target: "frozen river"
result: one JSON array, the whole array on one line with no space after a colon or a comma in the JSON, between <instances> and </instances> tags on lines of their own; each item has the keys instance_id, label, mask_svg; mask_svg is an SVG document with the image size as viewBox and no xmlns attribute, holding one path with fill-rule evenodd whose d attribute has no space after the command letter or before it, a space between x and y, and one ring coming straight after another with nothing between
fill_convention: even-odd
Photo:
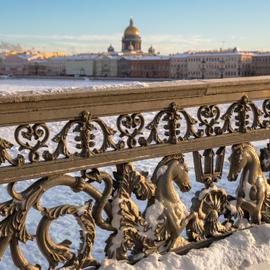
<instances>
[{"instance_id":1,"label":"frozen river","mask_svg":"<svg viewBox=\"0 0 270 270\"><path fill-rule=\"evenodd\" d=\"M52 92L50 91L56 92L70 89L87 88L90 90L95 90L102 89L110 87L115 88L120 88L128 86L139 87L143 87L148 84L142 82L134 81L126 81L112 80L114 81L106 80L94 80L86 79L82 80L68 79L64 80L64 79L0 79L0 95L9 95L20 92L27 91L35 92L39 91L48 92Z\"/></svg>"}]
</instances>

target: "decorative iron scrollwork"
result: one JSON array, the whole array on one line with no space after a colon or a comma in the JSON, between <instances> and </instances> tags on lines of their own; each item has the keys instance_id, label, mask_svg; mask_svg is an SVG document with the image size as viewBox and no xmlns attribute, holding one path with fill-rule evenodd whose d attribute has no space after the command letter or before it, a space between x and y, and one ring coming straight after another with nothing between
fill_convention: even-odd
<instances>
[{"instance_id":1,"label":"decorative iron scrollwork","mask_svg":"<svg viewBox=\"0 0 270 270\"><path fill-rule=\"evenodd\" d=\"M24 149L28 150L30 152L29 153L28 157L30 162L35 162L39 161L40 157L38 150L47 146L46 144L49 138L49 131L48 126L44 123L39 123L41 124L27 125L21 125L16 128L15 132L15 136L16 142L20 145L19 150L20 151ZM33 138L35 142L32 144L30 143ZM26 141L22 141L22 138L26 139Z\"/></svg>"},{"instance_id":2,"label":"decorative iron scrollwork","mask_svg":"<svg viewBox=\"0 0 270 270\"><path fill-rule=\"evenodd\" d=\"M117 120L117 125L118 129L120 132L120 137L127 137L127 144L129 148L131 148L135 147L137 143L136 136L142 134L142 131L144 127L144 118L141 114L133 113L135 114L127 115L120 115Z\"/></svg>"},{"instance_id":3,"label":"decorative iron scrollwork","mask_svg":"<svg viewBox=\"0 0 270 270\"><path fill-rule=\"evenodd\" d=\"M235 199L223 189L217 187L215 183L222 175L225 153L225 148L221 147L214 151L210 149L205 150L203 156L198 152L194 152L194 162L197 181L204 183L205 187L198 191L192 199L192 205L189 212L181 200L175 188L175 183L179 188L181 192L187 192L192 188L187 166L181 153L164 157L157 165L150 180L146 172L138 172L132 163L126 163L117 165L112 177L109 173L97 169L83 170L76 177L65 175L42 178L32 184L22 192L16 192L15 183L8 184L8 190L11 200L0 204L0 214L3 218L0 222L0 257L9 245L15 265L21 269L41 269L41 265L32 265L23 255L20 244L36 240L40 250L49 263L51 269L57 268L60 264L71 269L83 269L91 266L95 267L100 264L92 255L97 226L111 232L105 246L105 253L110 258L135 261L154 252L163 252L171 250L176 250L195 241L203 243L208 239L214 239L220 235L236 230L238 220L245 216L253 223L270 222L270 188L261 171L257 153L252 145L248 144L233 145L232 154L230 158L231 165L229 175L230 180L237 178L237 174L243 170L243 179L250 181L251 188L248 194L243 195L243 181L239 184L237 197ZM54 242L50 236L50 224L63 215L71 215L75 217L81 229L80 245L76 253L71 248L71 241L67 239L60 243ZM84 192L90 196L89 200L78 206L67 204L49 208L41 206L41 198L46 191L58 185L68 186L75 192ZM38 210L43 215L39 222L35 236L31 235L26 229L26 220L29 212L32 207ZM146 208L141 212L133 198L134 194L138 200L147 200ZM93 182L103 183L101 191L94 187ZM185 229L189 239L184 238L181 234ZM244 176L249 172L254 178Z\"/></svg>"},{"instance_id":4,"label":"decorative iron scrollwork","mask_svg":"<svg viewBox=\"0 0 270 270\"><path fill-rule=\"evenodd\" d=\"M202 131L208 136L216 135L216 132L215 125L219 124L220 113L220 109L215 105L210 105L206 106L201 106L198 110L197 116L199 121L199 126L206 127L204 128L206 129L202 130L199 129L200 134Z\"/></svg>"},{"instance_id":5,"label":"decorative iron scrollwork","mask_svg":"<svg viewBox=\"0 0 270 270\"><path fill-rule=\"evenodd\" d=\"M80 135L75 136L76 149L80 151L75 153L76 156L80 156L86 158L94 155L100 153L104 152L110 148L117 150L124 148L124 142L120 141L117 144L113 142L112 136L117 132L111 128L107 125L101 119L92 117L90 113L86 112L82 112L78 119L72 120L65 124L64 128L52 139L57 145L56 149L52 154L48 151L44 151L43 156L45 160L55 160L61 155L67 158L72 156L68 146L68 133L72 130ZM95 134L92 132L98 128L93 124L97 124L101 130L103 138L102 143L99 149L95 148L96 145Z\"/></svg>"},{"instance_id":6,"label":"decorative iron scrollwork","mask_svg":"<svg viewBox=\"0 0 270 270\"><path fill-rule=\"evenodd\" d=\"M91 185L80 177L74 177L65 175L61 176L43 178L34 183L23 192L17 193L14 189L14 184L10 184L8 187L9 194L13 197L11 200L0 204L0 215L4 217L0 222L0 255L1 257L9 244L12 251L11 254L16 265L20 269L41 269L39 265L34 266L30 264L23 254L20 248L19 242L25 243L30 240L34 240L34 237L27 232L26 225L26 219L30 209L33 207L40 211L43 216L38 225L36 238L40 250L48 261L51 268L55 268L59 263L63 263L67 266L72 266L78 269L98 264L91 256L92 248L95 238L96 224L95 218L91 215L93 213L91 200L87 202L82 206L64 205L51 208L45 208L41 206L40 201L43 194L49 189L58 185L63 185L68 186L75 191L83 191L96 200L95 207L101 211L104 209L107 214L108 218L112 216L110 206L104 203L101 210L97 205L101 203L105 193L102 194ZM71 214L76 218L81 228L81 243L79 251L76 255L70 250L71 241L67 240L61 243L54 243L50 237L49 228L52 221L66 214Z\"/></svg>"},{"instance_id":7,"label":"decorative iron scrollwork","mask_svg":"<svg viewBox=\"0 0 270 270\"><path fill-rule=\"evenodd\" d=\"M105 244L105 252L108 257L122 260L135 261L154 252L164 252L180 248L195 241L209 241L219 235L236 229L243 217L247 218L250 223L270 222L270 185L262 171L270 168L269 146L261 152L261 165L255 149L250 143L233 145L230 160L229 180L236 181L239 173L241 173L236 199L215 184L222 178L225 155L225 147L221 146L216 149L207 149L193 152L193 158L196 180L204 184L204 188L196 192L189 211L181 199L181 192L190 192L191 184L188 168L182 153L164 156L159 162L150 178L147 172L139 172L131 162L117 160L116 169L112 174L98 169L89 170L80 166L77 176L59 175L44 177L30 184L23 192L16 192L16 182L8 183L7 190L11 200L0 203L0 259L9 245L14 263L19 269L41 270L41 265L33 265L24 257L20 244L36 240L39 248L49 264L50 269L56 269L60 264L71 269L80 269L98 266L98 262L92 256L97 227L111 233ZM47 145L50 138L49 127L44 123L21 125L17 127L14 135L20 151L25 155L12 156L13 144L0 137L0 165L7 163L14 166L36 167L28 163L53 161L62 158L78 159L89 158L89 165L96 155L125 149L127 153L136 152L138 147L151 147L155 144L178 144L175 149L181 144L194 143L198 138L202 141L221 136L233 137L235 133L246 133L259 129L268 130L270 121L270 101L265 99L261 109L244 95L240 100L229 105L222 117L220 105L203 105L194 112L181 108L174 103L159 112L146 124L146 116L141 113L119 115L113 128L104 121L88 112L83 112L77 117L65 123L56 136L52 139L56 146L54 150L49 150ZM75 217L80 227L80 246L77 251L71 249L71 241L67 239L60 243L54 242L50 235L50 227L53 222L65 214ZM69 204L60 205L49 208L44 207L41 200L44 193L56 186L67 186L74 192L82 192L89 196L80 206ZM26 220L31 208L35 208L42 216L37 227L36 235L29 234L26 224ZM135 199L145 201L146 208L140 209L137 204ZM184 238L182 233L186 230L188 239ZM149 132L145 135L146 128ZM201 146L195 149L205 148Z\"/></svg>"},{"instance_id":8,"label":"decorative iron scrollwork","mask_svg":"<svg viewBox=\"0 0 270 270\"><path fill-rule=\"evenodd\" d=\"M261 117L263 113L253 102L249 101L248 97L247 96L243 96L240 101L236 102L229 106L229 107L226 112L220 119L224 120L224 124L222 128L217 130L216 134L231 133L236 132L245 133L251 130L254 130L258 128L263 128L263 124L261 120ZM249 114L247 113L251 112L252 113L252 117L250 118ZM232 123L235 123L235 129L232 125ZM234 114L234 119L233 117Z\"/></svg>"},{"instance_id":9,"label":"decorative iron scrollwork","mask_svg":"<svg viewBox=\"0 0 270 270\"><path fill-rule=\"evenodd\" d=\"M222 175L224 161L225 155L225 147L220 147L215 153L213 149L208 149L204 150L203 154L204 160L204 167L202 164L202 155L197 151L193 152L193 158L196 176L196 180L199 182L203 183L207 186L213 182L215 182L219 179L221 179Z\"/></svg>"},{"instance_id":10,"label":"decorative iron scrollwork","mask_svg":"<svg viewBox=\"0 0 270 270\"><path fill-rule=\"evenodd\" d=\"M11 149L14 145L8 141L2 138L0 138L0 165L6 162L6 161L10 164L14 166L21 166L24 164L25 160L23 156L19 154L16 158L13 158L9 153L9 149Z\"/></svg>"},{"instance_id":11,"label":"decorative iron scrollwork","mask_svg":"<svg viewBox=\"0 0 270 270\"><path fill-rule=\"evenodd\" d=\"M140 145L145 146L154 143L158 144L167 143L175 144L180 141L199 137L199 134L196 133L194 126L197 122L193 117L184 110L178 107L175 103L171 103L168 108L159 112L154 118L152 122L145 127L150 130L150 134L147 138L141 137L139 140ZM163 139L160 137L158 128L162 121L167 123L163 126L164 130L163 135L166 137ZM182 129L181 122L184 126L185 123L185 130L183 135L181 135L181 127Z\"/></svg>"},{"instance_id":12,"label":"decorative iron scrollwork","mask_svg":"<svg viewBox=\"0 0 270 270\"><path fill-rule=\"evenodd\" d=\"M138 199L143 200L150 198L154 195L155 187L143 174L137 172L134 168L132 164L124 164L122 165L117 165L117 170L114 174L116 180L114 183L114 194L112 199L113 217L111 225L115 228L115 232L110 236L106 242L105 252L109 258L124 259L128 259L128 251L130 250L134 253L143 252L143 250L154 246L154 242L146 238L142 232L146 230L146 224L142 215L140 212L138 207L130 196L134 193Z\"/></svg>"},{"instance_id":13,"label":"decorative iron scrollwork","mask_svg":"<svg viewBox=\"0 0 270 270\"><path fill-rule=\"evenodd\" d=\"M208 238L213 237L231 230L233 224L228 220L223 224L221 223L220 218L221 216L226 214L228 211L232 212L227 193L222 189L217 188L216 186L212 184L207 188L202 189L199 193L198 191L196 195L192 200L191 210L194 214L194 216L189 223L186 228L187 234L191 241L200 241Z\"/></svg>"},{"instance_id":14,"label":"decorative iron scrollwork","mask_svg":"<svg viewBox=\"0 0 270 270\"><path fill-rule=\"evenodd\" d=\"M179 107L176 103L172 103L166 108L157 113L150 122L146 123L146 118L144 114L140 113L127 114L118 116L117 120L114 126L110 126L102 119L92 115L90 112L83 112L76 118L67 122L61 129L51 140L57 145L52 151L48 149L49 138L50 132L48 126L44 123L21 125L17 127L14 136L21 152L14 158L11 150L13 144L4 139L0 139L0 162L9 164L15 166L41 161L41 155L45 161L49 161L64 158L73 158L77 157L88 158L101 153L112 151L119 151L128 148L132 148L149 146L155 144L179 144L183 141L195 140L207 137L218 136L233 133L245 133L259 129L268 129L270 121L270 103L269 99L265 100L262 105L262 110L253 102L249 100L247 96L243 96L240 100L233 103L227 108L225 113L221 114L220 106L212 104L199 107L195 112L196 117L188 110ZM26 157L22 149L29 153Z\"/></svg>"},{"instance_id":15,"label":"decorative iron scrollwork","mask_svg":"<svg viewBox=\"0 0 270 270\"><path fill-rule=\"evenodd\" d=\"M92 204L90 200L82 207L78 207L70 205L64 205L48 209L44 209L42 218L37 229L37 242L39 247L43 254L50 263L50 266L54 268L61 262L67 262L64 267L71 266L76 266L77 269L81 269L88 266L97 265L91 254L92 248L95 238L95 221L92 216ZM68 239L59 244L54 243L50 237L49 232L50 224L56 219L62 216L67 214L72 215L75 217L82 230L81 231L81 239L82 243L79 250L77 255L70 250L71 243Z\"/></svg>"}]
</instances>

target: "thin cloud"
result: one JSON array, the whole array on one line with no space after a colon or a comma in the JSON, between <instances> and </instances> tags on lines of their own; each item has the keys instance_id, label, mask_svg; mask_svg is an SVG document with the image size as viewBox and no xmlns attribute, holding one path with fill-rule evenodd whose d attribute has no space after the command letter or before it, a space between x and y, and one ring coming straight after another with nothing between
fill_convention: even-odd
<instances>
[{"instance_id":1,"label":"thin cloud","mask_svg":"<svg viewBox=\"0 0 270 270\"><path fill-rule=\"evenodd\" d=\"M3 41L1 42L0 43L0 50L9 51L22 51L24 49L22 45L20 44L14 44L9 42L5 42Z\"/></svg>"},{"instance_id":2,"label":"thin cloud","mask_svg":"<svg viewBox=\"0 0 270 270\"><path fill-rule=\"evenodd\" d=\"M70 41L74 40L81 41L95 41L114 40L118 40L121 36L120 32L115 34L105 35L34 35L16 34L12 34L8 35L0 34L0 38L5 39L13 39L38 40L57 41L61 41L66 40L64 41L70 40Z\"/></svg>"},{"instance_id":3,"label":"thin cloud","mask_svg":"<svg viewBox=\"0 0 270 270\"><path fill-rule=\"evenodd\" d=\"M121 50L121 43L122 33L112 33L114 34L102 35L38 35L16 34L12 34L8 35L0 34L0 39L7 40L10 44L14 43L18 43L22 44L26 47L35 47L39 49L46 50L55 51L61 48L61 51L72 53L87 52L98 52L105 51L109 44L112 44L116 50ZM219 48L221 44L221 42L209 37L198 35L187 36L170 34L162 34L158 35L142 35L143 47L145 51L152 45L156 48L156 50L164 54L168 54L188 50ZM237 44L237 37L231 36L230 43ZM229 46L229 43L225 44Z\"/></svg>"}]
</instances>

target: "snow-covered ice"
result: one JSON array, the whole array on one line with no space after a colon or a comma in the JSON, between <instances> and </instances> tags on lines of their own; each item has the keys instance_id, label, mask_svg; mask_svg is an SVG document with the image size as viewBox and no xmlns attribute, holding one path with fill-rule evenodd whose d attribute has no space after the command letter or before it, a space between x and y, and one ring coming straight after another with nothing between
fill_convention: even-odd
<instances>
[{"instance_id":1,"label":"snow-covered ice","mask_svg":"<svg viewBox=\"0 0 270 270\"><path fill-rule=\"evenodd\" d=\"M269 254L270 248L270 226L264 225L260 228L255 228L250 231L244 231L237 233L226 239L212 245L209 249L195 250L184 256L179 256L172 253L163 256L153 255L145 259L134 266L129 266L125 264L107 260L103 265L104 269L150 269L212 269L236 269L245 267L268 260L267 251ZM44 92L56 92L69 91L80 88L90 89L88 91L97 91L100 89L105 89L109 87L122 88L129 86L140 87L148 87L150 83L133 82L127 81L123 82L119 81L63 80L28 80L24 79L16 80L9 80L0 80L0 95L9 96L24 91L30 91L34 94ZM50 207L67 204L81 205L90 198L84 193L75 193L66 187L55 187L45 193L42 198L42 202L46 207ZM61 242L67 238L73 241L72 249L76 250L79 245L79 228L74 218L70 216L65 216L52 223L51 230L52 239L57 242ZM192 155L190 153L185 155L185 160L188 165L192 188L190 192L180 194L181 199L188 208L190 205L191 199L197 191L201 189L203 185L195 181ZM37 247L35 242L28 241L26 245L21 245L23 251L27 259L33 264L41 264L44 270L48 268L45 260ZM101 261L104 257L104 241L109 236L108 232L98 229L97 234L94 251L94 256ZM227 158L231 149L226 148L226 159L224 164L223 179L217 184L228 192L233 195L236 189L237 183L227 182L227 177L229 166ZM32 209L27 220L27 228L30 233L34 235L39 221L41 217L38 211ZM151 174L160 159L151 159L133 163L138 170L147 171ZM10 255L10 251L7 250L2 261L0 263L0 270L15 270ZM14 132L14 127L4 127L0 129L0 136L15 143L13 136ZM0 185L0 202L8 200L9 196L6 191L6 185ZM50 123L49 125L52 135L57 133L64 123ZM19 190L23 190L33 182L31 180L18 183L15 187ZM112 128L115 124L116 117L108 117L104 119ZM145 116L146 124L153 119L154 113L147 113ZM266 146L266 141L255 142L255 145L258 149ZM147 202L137 202L141 210L143 210ZM103 169L110 173L114 168L108 167ZM54 148L55 144L50 142L49 147ZM103 184L98 187L102 190ZM191 108L190 113L195 113Z\"/></svg>"},{"instance_id":2,"label":"snow-covered ice","mask_svg":"<svg viewBox=\"0 0 270 270\"><path fill-rule=\"evenodd\" d=\"M107 81L84 79L86 80L62 79L57 80L55 79L42 79L38 80L32 79L0 79L0 96L8 96L21 93L26 91L32 94L38 94L55 92L71 91L79 89L89 89L89 91L93 91L102 90L109 88L114 88L116 89L128 87L145 87L149 84L143 82L135 81L119 81L115 80L113 81L105 80Z\"/></svg>"}]
</instances>

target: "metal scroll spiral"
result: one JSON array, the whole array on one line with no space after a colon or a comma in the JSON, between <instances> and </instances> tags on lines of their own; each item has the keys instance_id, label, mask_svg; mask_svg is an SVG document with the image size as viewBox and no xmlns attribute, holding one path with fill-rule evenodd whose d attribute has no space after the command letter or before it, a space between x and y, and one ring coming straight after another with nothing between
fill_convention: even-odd
<instances>
[{"instance_id":1,"label":"metal scroll spiral","mask_svg":"<svg viewBox=\"0 0 270 270\"><path fill-rule=\"evenodd\" d=\"M45 160L55 160L61 155L67 158L75 155L80 157L87 158L99 153L102 153L110 149L119 150L123 148L124 146L122 141L115 143L112 137L116 132L115 130L108 126L105 122L98 118L94 117L88 112L82 112L78 118L74 120L67 122L60 132L52 139L57 145L56 149L52 152L48 151L44 151L43 156ZM78 151L74 154L71 153L68 136L70 132L77 134L74 138L75 147ZM101 145L98 149L96 146L96 136L93 132L99 129L103 137Z\"/></svg>"},{"instance_id":2,"label":"metal scroll spiral","mask_svg":"<svg viewBox=\"0 0 270 270\"><path fill-rule=\"evenodd\" d=\"M41 178L30 186L25 190L21 192L15 191L15 183L8 184L8 192L12 199L6 202L0 203L0 214L3 218L0 222L0 259L9 245L11 250L11 255L15 265L20 269L36 270L41 269L41 265L33 265L24 257L19 243L25 243L28 241L32 241L36 238L39 249L47 260L51 269L57 269L58 265L62 264L66 267L74 267L70 269L81 269L90 266L95 266L98 264L94 259L91 254L96 232L96 225L103 221L101 214L103 208L108 217L111 217L111 208L104 203L101 210L99 206L102 200L106 200L106 193L111 192L112 188L112 180L104 186L110 185L101 193L92 186L89 180L82 177L74 177L67 175L56 176ZM51 239L49 231L51 223L63 215L73 215L76 219L81 229L81 233L80 246L76 253L70 249L71 241L65 240L60 243L56 243ZM68 186L75 192L84 192L96 201L92 209L92 200L88 200L81 206L70 205L66 204L51 208L46 208L41 205L40 200L44 193L55 186ZM40 220L35 237L28 232L26 225L27 216L32 207L38 210L43 216Z\"/></svg>"},{"instance_id":3,"label":"metal scroll spiral","mask_svg":"<svg viewBox=\"0 0 270 270\"><path fill-rule=\"evenodd\" d=\"M263 127L263 123L262 122L261 117L263 113L256 105L256 104L249 100L247 96L243 96L239 101L234 103L230 105L225 114L220 117L224 122L223 126L217 129L217 134L232 133L236 132L245 133ZM235 123L235 127L233 127L232 123Z\"/></svg>"},{"instance_id":4,"label":"metal scroll spiral","mask_svg":"<svg viewBox=\"0 0 270 270\"><path fill-rule=\"evenodd\" d=\"M188 112L178 107L175 103L170 103L169 107L157 113L153 120L145 127L151 132L147 138L141 137L139 139L139 143L141 146L145 146L149 145L153 143L160 144L167 143L176 144L180 141L187 140L191 138L196 138L200 136L195 130L195 125L197 122ZM166 138L161 138L161 133L159 127L164 121L163 130L163 134ZM181 135L181 130L185 125L185 131Z\"/></svg>"},{"instance_id":5,"label":"metal scroll spiral","mask_svg":"<svg viewBox=\"0 0 270 270\"><path fill-rule=\"evenodd\" d=\"M137 141L136 136L142 134L142 131L144 127L144 122L145 124L144 118L142 114L135 113L130 115L126 114L124 115L120 115L117 120L117 127L120 132L120 137L127 137L127 144L129 148L133 148L137 145Z\"/></svg>"},{"instance_id":6,"label":"metal scroll spiral","mask_svg":"<svg viewBox=\"0 0 270 270\"><path fill-rule=\"evenodd\" d=\"M215 125L219 124L220 110L216 105L209 105L207 106L201 106L198 110L197 115L199 122L199 126L204 127L205 127L204 130L202 129L197 130L201 133L204 132L206 136L210 136L215 135L217 130L215 127Z\"/></svg>"},{"instance_id":7,"label":"metal scroll spiral","mask_svg":"<svg viewBox=\"0 0 270 270\"><path fill-rule=\"evenodd\" d=\"M20 145L19 150L20 151L24 149L28 150L29 151L28 158L31 163L36 162L40 160L40 154L38 153L39 149L43 148L48 146L46 144L50 135L48 126L44 123L38 123L36 124L30 125L30 124L18 126L15 131L15 138L16 142ZM30 141L34 140L34 142Z\"/></svg>"}]
</instances>

